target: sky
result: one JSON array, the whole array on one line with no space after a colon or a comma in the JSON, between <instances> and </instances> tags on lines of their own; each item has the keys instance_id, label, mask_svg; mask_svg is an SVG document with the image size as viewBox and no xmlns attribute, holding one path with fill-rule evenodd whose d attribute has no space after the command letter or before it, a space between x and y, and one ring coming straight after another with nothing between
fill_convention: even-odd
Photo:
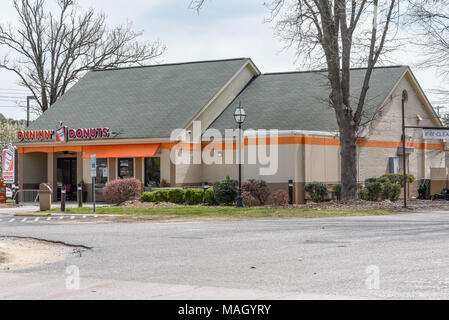
<instances>
[{"instance_id":1,"label":"sky","mask_svg":"<svg viewBox=\"0 0 449 320\"><path fill-rule=\"evenodd\" d=\"M247 57L251 57L262 72L278 72L300 70L300 65L293 49L285 50L285 44L275 36L272 24L263 22L268 16L268 10L263 4L265 0L210 0L199 14L188 6L191 0L78 0L82 8L92 7L108 16L108 25L112 27L132 20L135 31L143 31L142 40L160 40L167 46L167 50L161 59L161 63L167 63ZM0 70L0 96L10 100L0 100L0 113L15 119L26 119L25 109L15 107L15 102L10 97L25 97L28 93L17 85L18 78L11 72ZM446 81L437 76L436 70L422 70L413 67L421 53L413 49L405 47L402 51L395 54L393 64L410 65L421 86L425 89L449 88ZM0 6L0 22L9 22L14 15L12 0L2 0ZM442 103L441 97L427 95L435 107ZM0 46L0 57L6 53Z\"/></svg>"}]
</instances>

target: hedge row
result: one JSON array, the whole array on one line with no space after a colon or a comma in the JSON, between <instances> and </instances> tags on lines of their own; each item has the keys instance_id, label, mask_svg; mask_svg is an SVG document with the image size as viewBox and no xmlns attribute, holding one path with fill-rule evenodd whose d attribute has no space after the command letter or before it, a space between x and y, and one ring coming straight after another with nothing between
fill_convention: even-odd
<instances>
[{"instance_id":1,"label":"hedge row","mask_svg":"<svg viewBox=\"0 0 449 320\"><path fill-rule=\"evenodd\" d=\"M178 204L198 205L205 202L209 205L216 205L213 189L209 189L205 191L202 189L182 189L177 189L158 190L153 192L144 192L141 197L141 201L146 202L168 202Z\"/></svg>"}]
</instances>

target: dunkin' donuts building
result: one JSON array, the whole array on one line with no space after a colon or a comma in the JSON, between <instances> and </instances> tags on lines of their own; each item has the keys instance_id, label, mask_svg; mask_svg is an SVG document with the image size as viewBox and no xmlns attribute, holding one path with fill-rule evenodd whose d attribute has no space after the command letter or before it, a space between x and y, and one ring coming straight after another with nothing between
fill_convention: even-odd
<instances>
[{"instance_id":1,"label":"dunkin' donuts building","mask_svg":"<svg viewBox=\"0 0 449 320\"><path fill-rule=\"evenodd\" d=\"M272 190L287 189L289 180L293 180L295 203L302 203L305 197L304 186L307 182L318 181L335 184L340 182L340 152L337 123L334 112L328 105L329 89L326 71L314 71L262 74L250 58L206 61L93 71L88 73L24 132L19 132L17 138L19 177L19 187L24 190L37 188L40 183L46 182L54 188L53 200L57 200L62 188L75 193L77 184L84 182L91 191L90 156L95 153L97 161L96 184L101 198L101 188L111 180L135 176L147 187L169 186L174 187L210 184L227 176L238 178L237 136L228 133L237 128L233 115L240 102L247 115L243 127L245 131L244 149L243 180L260 179L266 180ZM441 126L440 121L408 66L377 67L373 73L364 116L365 125L361 131L358 146L358 178L361 183L369 177L402 170L402 157L406 157L407 169L419 179L430 178L431 168L445 168L445 143L439 140L423 140L422 130L407 130L407 153L403 155L401 145L401 101L403 92L407 91L406 124L410 126ZM365 69L353 69L351 73L351 85L354 97L358 97Z\"/></svg>"}]
</instances>

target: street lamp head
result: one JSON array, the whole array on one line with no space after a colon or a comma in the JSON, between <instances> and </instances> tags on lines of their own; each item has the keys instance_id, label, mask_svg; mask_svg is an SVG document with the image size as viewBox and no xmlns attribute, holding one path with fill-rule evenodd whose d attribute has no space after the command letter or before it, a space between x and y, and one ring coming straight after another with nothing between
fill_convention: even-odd
<instances>
[{"instance_id":1,"label":"street lamp head","mask_svg":"<svg viewBox=\"0 0 449 320\"><path fill-rule=\"evenodd\" d=\"M244 109L242 107L240 101L239 106L236 110L234 114L235 121L239 124L243 124L246 118L246 114Z\"/></svg>"}]
</instances>

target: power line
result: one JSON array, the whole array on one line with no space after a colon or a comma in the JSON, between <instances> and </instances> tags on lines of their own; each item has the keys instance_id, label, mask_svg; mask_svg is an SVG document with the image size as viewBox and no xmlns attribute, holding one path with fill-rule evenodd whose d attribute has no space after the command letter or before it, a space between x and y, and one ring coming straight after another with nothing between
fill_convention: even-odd
<instances>
[{"instance_id":1,"label":"power line","mask_svg":"<svg viewBox=\"0 0 449 320\"><path fill-rule=\"evenodd\" d=\"M29 92L30 90L25 89L21 89L7 88L0 88L1 91L5 91L3 90L10 91L25 92Z\"/></svg>"}]
</instances>

